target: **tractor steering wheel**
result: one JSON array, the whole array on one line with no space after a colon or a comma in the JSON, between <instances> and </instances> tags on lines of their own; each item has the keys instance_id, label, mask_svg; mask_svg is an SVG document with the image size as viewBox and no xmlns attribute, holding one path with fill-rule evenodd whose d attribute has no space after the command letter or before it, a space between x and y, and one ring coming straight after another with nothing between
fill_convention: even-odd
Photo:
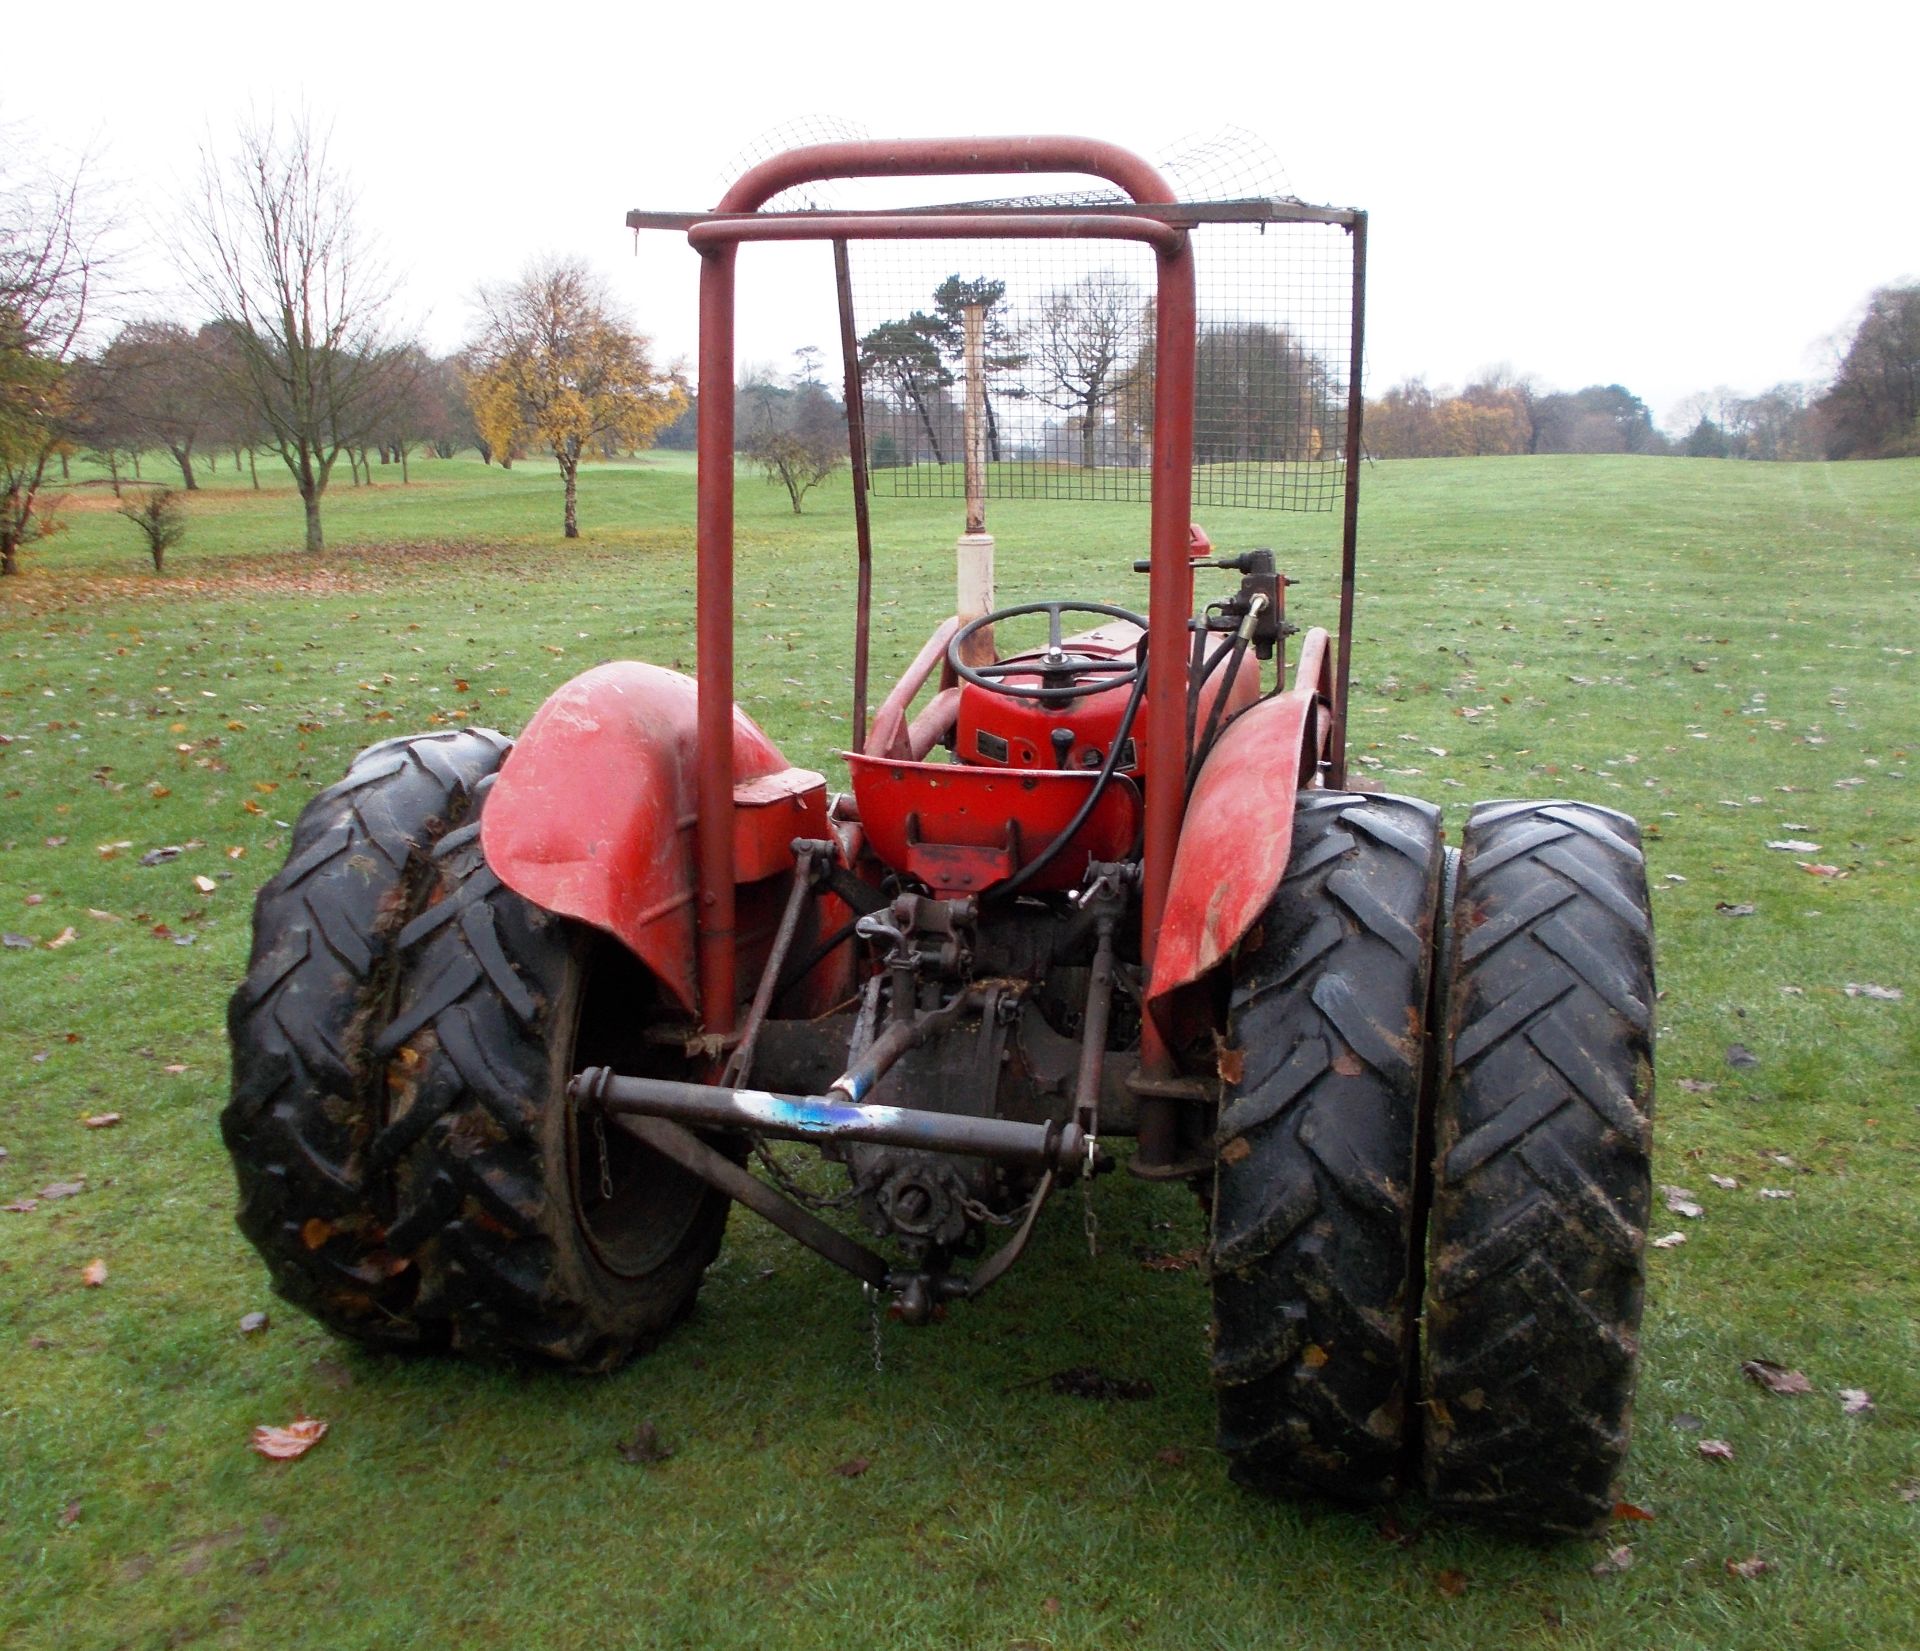
<instances>
[{"instance_id":1,"label":"tractor steering wheel","mask_svg":"<svg viewBox=\"0 0 1920 1651\"><path fill-rule=\"evenodd\" d=\"M960 679L996 694L1060 705L1116 686L1136 684L1145 670L1145 651L1137 649L1131 660L1070 653L1063 648L1063 615L1088 614L1130 622L1145 630L1148 622L1144 616L1110 604L1059 601L1030 603L996 610L966 623L951 639L947 648L947 662ZM1049 615L1048 647L1039 656L974 666L962 661L962 646L979 631L994 624L1037 613ZM1012 675L1041 676L1041 685L1010 685L1005 679Z\"/></svg>"}]
</instances>

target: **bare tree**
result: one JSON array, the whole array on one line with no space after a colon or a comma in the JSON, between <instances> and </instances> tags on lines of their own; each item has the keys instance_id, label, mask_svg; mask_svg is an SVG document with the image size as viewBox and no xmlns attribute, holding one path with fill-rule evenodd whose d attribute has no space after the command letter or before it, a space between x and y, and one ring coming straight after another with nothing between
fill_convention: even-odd
<instances>
[{"instance_id":1,"label":"bare tree","mask_svg":"<svg viewBox=\"0 0 1920 1651\"><path fill-rule=\"evenodd\" d=\"M1143 317L1148 313L1145 296L1135 284L1110 270L1089 274L1045 297L1027 344L1045 382L1039 396L1050 405L1078 416L1083 468L1095 467L1102 414L1127 389L1129 364L1137 357Z\"/></svg>"},{"instance_id":2,"label":"bare tree","mask_svg":"<svg viewBox=\"0 0 1920 1651\"><path fill-rule=\"evenodd\" d=\"M17 574L22 545L50 530L50 519L39 509L39 494L50 462L73 438L71 368L80 345L98 272L98 236L83 212L83 167L64 177L47 176L12 153L0 152L0 575Z\"/></svg>"},{"instance_id":3,"label":"bare tree","mask_svg":"<svg viewBox=\"0 0 1920 1651\"><path fill-rule=\"evenodd\" d=\"M100 363L137 450L159 446L169 452L181 471L186 491L199 488L193 467L193 452L213 405L212 372L215 359L204 337L168 321L133 321L121 329L102 354Z\"/></svg>"},{"instance_id":4,"label":"bare tree","mask_svg":"<svg viewBox=\"0 0 1920 1651\"><path fill-rule=\"evenodd\" d=\"M779 387L766 378L751 379L739 387L738 403L749 416L739 421L751 428L738 445L740 453L760 464L767 481L784 486L795 514L802 513L804 495L848 462L843 408L814 380L805 376L805 364L793 388Z\"/></svg>"},{"instance_id":5,"label":"bare tree","mask_svg":"<svg viewBox=\"0 0 1920 1651\"><path fill-rule=\"evenodd\" d=\"M232 164L203 150L200 195L189 211L183 254L188 281L224 327L245 397L257 411L265 445L287 464L305 509L307 550L323 549L320 503L340 454L364 443L378 410L393 287L358 225L356 196L329 162L327 141L302 115L283 131L275 118L242 129Z\"/></svg>"}]
</instances>

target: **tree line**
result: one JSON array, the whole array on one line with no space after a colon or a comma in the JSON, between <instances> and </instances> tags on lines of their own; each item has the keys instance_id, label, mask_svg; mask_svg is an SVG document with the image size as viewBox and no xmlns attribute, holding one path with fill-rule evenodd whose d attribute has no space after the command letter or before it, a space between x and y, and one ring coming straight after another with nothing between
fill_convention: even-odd
<instances>
[{"instance_id":1,"label":"tree line","mask_svg":"<svg viewBox=\"0 0 1920 1651\"><path fill-rule=\"evenodd\" d=\"M479 289L476 324L462 351L436 359L395 318L395 285L360 219L352 188L307 120L243 127L231 154L203 153L199 187L170 235L176 268L205 320L134 318L97 340L109 233L92 214L84 176L52 174L15 152L0 153L0 574L16 573L23 548L59 526L42 495L50 479L69 479L74 456L96 459L117 495L141 476L142 456L163 450L189 493L226 458L258 488L262 460L289 472L304 513L306 549L323 548L322 501L342 459L356 484L370 480L373 462L398 465L405 482L410 454L424 446L444 457L469 446L506 466L536 449L553 455L562 481L564 536L577 537L576 475L581 461L642 448L686 406L687 389L580 260L539 259L515 281ZM157 566L164 551L168 486L129 513L147 535Z\"/></svg>"},{"instance_id":2,"label":"tree line","mask_svg":"<svg viewBox=\"0 0 1920 1651\"><path fill-rule=\"evenodd\" d=\"M1824 385L1785 381L1752 396L1722 387L1688 396L1673 413L1679 435L1662 434L1642 400L1620 384L1592 385L1573 392L1548 391L1535 376L1499 366L1458 392L1432 389L1416 376L1366 403L1366 449L1376 457L1445 457L1555 453L1665 453L1691 457L1777 461L1920 456L1920 282L1877 288L1842 350L1832 380Z\"/></svg>"},{"instance_id":3,"label":"tree line","mask_svg":"<svg viewBox=\"0 0 1920 1651\"><path fill-rule=\"evenodd\" d=\"M100 462L116 492L141 476L142 455L166 452L185 492L227 462L257 487L262 460L288 470L303 508L307 549L323 547L322 501L341 459L356 485L424 448L444 457L469 446L501 465L544 451L560 471L563 533L576 537L579 464L689 435L690 389L579 260L545 259L476 295L477 322L461 351L435 358L395 318L395 286L320 132L271 119L242 129L231 152L203 154L199 186L170 237L176 264L202 319L137 317L99 337L107 237L80 174L56 175L12 150L0 152L0 573L16 572L22 548L57 525L41 494L80 455ZM1144 465L1151 455L1152 298L1125 277L1098 270L1016 306L999 279L949 275L921 307L867 329L858 346L874 465L958 459L965 312L983 312L988 458L1029 457L1080 467ZM1455 393L1409 378L1366 404L1367 449L1379 457L1615 452L1774 459L1885 457L1920 453L1920 283L1874 291L1827 385L1781 384L1754 397L1707 391L1682 405L1683 436L1663 436L1642 400L1617 382L1564 392L1502 367ZM1202 325L1196 368L1196 463L1278 464L1340 456L1346 388L1338 372L1286 326L1232 320ZM739 449L787 491L793 507L839 463L842 407L816 380L817 349L786 382L766 371L737 385ZM145 530L159 562L163 509L149 502Z\"/></svg>"}]
</instances>

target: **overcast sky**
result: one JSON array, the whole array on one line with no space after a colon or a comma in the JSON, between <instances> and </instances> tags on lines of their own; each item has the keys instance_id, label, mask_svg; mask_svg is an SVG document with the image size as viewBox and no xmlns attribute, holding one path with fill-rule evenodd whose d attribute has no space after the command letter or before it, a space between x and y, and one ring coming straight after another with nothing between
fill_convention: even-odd
<instances>
[{"instance_id":1,"label":"overcast sky","mask_svg":"<svg viewBox=\"0 0 1920 1651\"><path fill-rule=\"evenodd\" d=\"M97 6L0 92L0 118L45 149L96 152L95 169L141 211L161 215L250 111L311 109L361 192L364 214L405 276L405 305L438 350L460 342L476 282L509 278L535 253L588 257L669 356L693 353L696 258L677 237L659 236L636 258L627 208L711 206L729 161L768 130L809 115L857 123L877 137L1059 130L1104 137L1160 160L1190 137L1237 125L1265 141L1295 194L1372 214L1368 389L1414 374L1458 386L1486 364L1505 361L1562 389L1619 380L1663 417L1686 393L1720 384L1746 391L1831 370L1831 341L1873 287L1920 274L1915 122L1920 6L1901 4L1420 5L1016 7L908 6L726 4L203 9L171 20L151 7ZM783 360L794 344L832 344L810 313L784 311L764 281L743 288L742 356ZM808 264L830 300L825 252Z\"/></svg>"}]
</instances>

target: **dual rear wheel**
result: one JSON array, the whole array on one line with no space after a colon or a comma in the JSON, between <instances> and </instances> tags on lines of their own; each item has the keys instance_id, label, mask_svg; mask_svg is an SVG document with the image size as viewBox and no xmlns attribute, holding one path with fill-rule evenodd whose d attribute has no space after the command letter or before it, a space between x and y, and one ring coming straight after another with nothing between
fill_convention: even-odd
<instances>
[{"instance_id":1,"label":"dual rear wheel","mask_svg":"<svg viewBox=\"0 0 1920 1651\"><path fill-rule=\"evenodd\" d=\"M1613 1480L1627 1453L1650 1188L1653 970L1645 875L1634 822L1612 811L1570 803L1495 803L1473 811L1456 865L1441 843L1437 809L1380 794L1302 793L1287 878L1236 962L1226 1041L1241 1065L1223 1100L1214 1193L1212 1365L1223 1445L1237 1478L1266 1490L1303 1488L1367 1503L1418 1483L1437 1506L1530 1532L1589 1532L1611 1515Z\"/></svg>"},{"instance_id":2,"label":"dual rear wheel","mask_svg":"<svg viewBox=\"0 0 1920 1651\"><path fill-rule=\"evenodd\" d=\"M583 1125L564 1087L573 1070L591 1061L679 1076L642 1034L662 1018L655 982L618 948L516 896L488 869L479 836L480 810L509 741L485 730L392 740L361 754L344 780L313 800L296 824L289 864L259 892L249 973L229 1005L234 1091L221 1120L240 1186L240 1227L265 1257L277 1291L338 1332L377 1347L463 1350L607 1369L661 1334L688 1311L726 1223L727 1200L618 1132Z\"/></svg>"}]
</instances>

